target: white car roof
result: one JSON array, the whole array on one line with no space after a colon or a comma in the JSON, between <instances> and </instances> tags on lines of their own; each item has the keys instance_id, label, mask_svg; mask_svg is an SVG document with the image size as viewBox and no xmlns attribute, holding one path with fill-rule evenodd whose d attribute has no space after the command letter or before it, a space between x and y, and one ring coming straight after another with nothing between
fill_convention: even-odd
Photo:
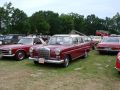
<instances>
[{"instance_id":1,"label":"white car roof","mask_svg":"<svg viewBox=\"0 0 120 90\"><path fill-rule=\"evenodd\" d=\"M65 36L76 37L80 37L80 35L76 34L57 34L52 36L62 36L60 37L64 36L65 38Z\"/></svg>"}]
</instances>

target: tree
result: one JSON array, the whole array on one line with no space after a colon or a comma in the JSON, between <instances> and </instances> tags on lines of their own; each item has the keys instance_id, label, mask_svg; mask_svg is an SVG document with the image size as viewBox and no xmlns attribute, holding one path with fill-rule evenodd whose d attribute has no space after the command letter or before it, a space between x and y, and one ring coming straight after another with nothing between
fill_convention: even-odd
<instances>
[{"instance_id":1,"label":"tree","mask_svg":"<svg viewBox=\"0 0 120 90\"><path fill-rule=\"evenodd\" d=\"M62 14L60 17L62 28L62 33L68 33L72 30L74 29L74 24L73 17L70 15Z\"/></svg>"},{"instance_id":2,"label":"tree","mask_svg":"<svg viewBox=\"0 0 120 90\"><path fill-rule=\"evenodd\" d=\"M0 32L3 33L5 25L4 26L4 22L5 10L3 7L0 7Z\"/></svg>"},{"instance_id":3,"label":"tree","mask_svg":"<svg viewBox=\"0 0 120 90\"><path fill-rule=\"evenodd\" d=\"M11 28L10 32L13 33L22 33L27 34L29 31L30 27L27 15L22 11L18 9L14 9L13 13L11 17Z\"/></svg>"}]
</instances>

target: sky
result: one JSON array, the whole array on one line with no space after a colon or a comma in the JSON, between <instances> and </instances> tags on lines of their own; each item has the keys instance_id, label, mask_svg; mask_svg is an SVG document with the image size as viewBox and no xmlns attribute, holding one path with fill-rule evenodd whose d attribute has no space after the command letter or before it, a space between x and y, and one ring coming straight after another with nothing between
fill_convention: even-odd
<instances>
[{"instance_id":1,"label":"sky","mask_svg":"<svg viewBox=\"0 0 120 90\"><path fill-rule=\"evenodd\" d=\"M56 13L63 14L61 13L67 14L73 12L73 13L77 13L81 15L87 16L88 15L94 14L100 18L111 17L113 17L118 11L120 14L120 0L0 0L0 7L4 5L4 3L9 2L11 2L13 7L18 8L21 10L22 10L29 16L30 16L34 13L41 10L46 11L50 10L51 11L55 12Z\"/></svg>"}]
</instances>

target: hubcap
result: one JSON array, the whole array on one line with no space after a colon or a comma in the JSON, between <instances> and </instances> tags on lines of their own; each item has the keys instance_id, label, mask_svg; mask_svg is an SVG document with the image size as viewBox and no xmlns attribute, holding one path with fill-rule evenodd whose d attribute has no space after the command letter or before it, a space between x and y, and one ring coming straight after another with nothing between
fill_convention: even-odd
<instances>
[{"instance_id":1,"label":"hubcap","mask_svg":"<svg viewBox=\"0 0 120 90\"><path fill-rule=\"evenodd\" d=\"M23 53L18 53L18 57L19 59L23 59L24 57Z\"/></svg>"}]
</instances>

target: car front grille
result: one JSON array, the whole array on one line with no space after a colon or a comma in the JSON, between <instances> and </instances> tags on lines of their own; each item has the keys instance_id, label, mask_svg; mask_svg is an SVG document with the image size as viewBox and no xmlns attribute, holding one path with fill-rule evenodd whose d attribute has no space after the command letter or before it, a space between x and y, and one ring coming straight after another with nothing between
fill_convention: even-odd
<instances>
[{"instance_id":1,"label":"car front grille","mask_svg":"<svg viewBox=\"0 0 120 90\"><path fill-rule=\"evenodd\" d=\"M0 54L4 54L5 55L9 54L9 51L7 50L0 49Z\"/></svg>"},{"instance_id":2,"label":"car front grille","mask_svg":"<svg viewBox=\"0 0 120 90\"><path fill-rule=\"evenodd\" d=\"M40 54L39 53L40 57L41 58L49 59L50 55L50 49L46 48L42 47L44 48L40 48L39 52Z\"/></svg>"}]
</instances>

